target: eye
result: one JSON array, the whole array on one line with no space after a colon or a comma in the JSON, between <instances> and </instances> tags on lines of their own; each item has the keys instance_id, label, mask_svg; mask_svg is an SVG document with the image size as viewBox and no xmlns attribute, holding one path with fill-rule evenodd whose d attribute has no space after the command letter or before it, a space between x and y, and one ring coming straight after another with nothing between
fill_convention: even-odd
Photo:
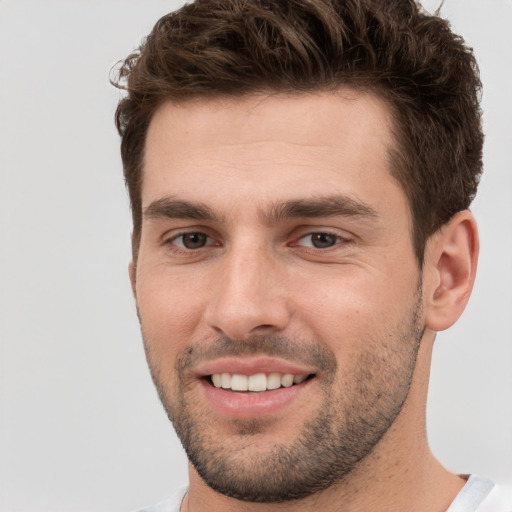
<instances>
[{"instance_id":1,"label":"eye","mask_svg":"<svg viewBox=\"0 0 512 512\"><path fill-rule=\"evenodd\" d=\"M313 233L310 233L300 238L298 244L307 247L312 247L318 249L326 249L330 248L343 241L343 239L339 236L331 233L325 232L317 232Z\"/></svg>"},{"instance_id":2,"label":"eye","mask_svg":"<svg viewBox=\"0 0 512 512\"><path fill-rule=\"evenodd\" d=\"M170 240L173 244L181 248L189 250L196 250L214 244L213 240L206 234L202 232L188 232L176 236Z\"/></svg>"}]
</instances>

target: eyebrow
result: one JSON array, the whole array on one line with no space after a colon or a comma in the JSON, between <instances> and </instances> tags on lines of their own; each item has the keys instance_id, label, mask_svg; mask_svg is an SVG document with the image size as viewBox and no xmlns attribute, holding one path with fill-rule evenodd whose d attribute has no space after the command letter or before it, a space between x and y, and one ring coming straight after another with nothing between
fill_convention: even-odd
<instances>
[{"instance_id":1,"label":"eyebrow","mask_svg":"<svg viewBox=\"0 0 512 512\"><path fill-rule=\"evenodd\" d=\"M144 209L144 217L152 220L165 219L188 219L214 221L219 220L219 216L215 215L212 209L203 203L193 203L188 201L180 200L169 197L165 197L154 201Z\"/></svg>"},{"instance_id":2,"label":"eyebrow","mask_svg":"<svg viewBox=\"0 0 512 512\"><path fill-rule=\"evenodd\" d=\"M260 216L267 224L275 224L287 219L298 218L333 217L338 216L368 218L376 219L380 216L372 207L361 201L344 195L332 195L303 199L289 200L272 204L268 212L260 211ZM168 197L164 197L150 203L144 210L144 217L151 220L166 219L190 219L220 222L224 219L215 213L210 207L203 203L197 203Z\"/></svg>"},{"instance_id":3,"label":"eyebrow","mask_svg":"<svg viewBox=\"0 0 512 512\"><path fill-rule=\"evenodd\" d=\"M269 224L277 223L285 219L296 218L335 217L335 216L354 217L377 219L379 216L375 209L363 202L344 195L330 195L332 196L315 197L307 199L291 200L280 203L274 204L271 208L268 214L264 214L264 218Z\"/></svg>"}]
</instances>

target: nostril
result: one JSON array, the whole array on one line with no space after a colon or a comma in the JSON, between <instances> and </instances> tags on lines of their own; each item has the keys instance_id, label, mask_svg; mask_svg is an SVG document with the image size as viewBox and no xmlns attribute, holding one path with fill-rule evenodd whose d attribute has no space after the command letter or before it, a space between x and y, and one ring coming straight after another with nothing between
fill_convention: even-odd
<instances>
[{"instance_id":1,"label":"nostril","mask_svg":"<svg viewBox=\"0 0 512 512\"><path fill-rule=\"evenodd\" d=\"M217 333L222 334L232 339L244 340L252 336L280 332L285 329L291 318L288 302L280 299L275 301L265 297L259 297L257 293L250 297L241 297L236 293L228 294L228 290L222 290L218 297L214 297L208 304L204 312L204 321L207 326Z\"/></svg>"}]
</instances>

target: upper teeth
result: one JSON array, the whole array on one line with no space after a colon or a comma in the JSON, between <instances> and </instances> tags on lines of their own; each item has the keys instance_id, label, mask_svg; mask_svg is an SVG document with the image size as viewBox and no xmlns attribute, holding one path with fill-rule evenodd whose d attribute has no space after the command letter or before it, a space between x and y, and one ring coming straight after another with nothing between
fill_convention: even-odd
<instances>
[{"instance_id":1,"label":"upper teeth","mask_svg":"<svg viewBox=\"0 0 512 512\"><path fill-rule=\"evenodd\" d=\"M214 374L211 376L214 386L218 388L230 389L236 391L261 391L277 389L281 387L289 387L295 384L300 384L308 375L300 375L273 373L268 374L263 373L259 373L248 376L247 375L223 373L221 374Z\"/></svg>"}]
</instances>

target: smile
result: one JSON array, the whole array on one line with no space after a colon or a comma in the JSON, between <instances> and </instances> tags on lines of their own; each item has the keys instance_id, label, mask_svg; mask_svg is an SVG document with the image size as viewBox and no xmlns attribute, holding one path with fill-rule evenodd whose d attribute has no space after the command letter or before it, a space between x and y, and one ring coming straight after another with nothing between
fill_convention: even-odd
<instances>
[{"instance_id":1,"label":"smile","mask_svg":"<svg viewBox=\"0 0 512 512\"><path fill-rule=\"evenodd\" d=\"M217 373L210 376L212 384L217 388L235 391L242 391L259 392L278 389L282 387L287 388L300 383L307 379L310 376L306 374L300 374L296 375L287 373L286 374L276 373L257 373L250 375L223 373Z\"/></svg>"},{"instance_id":2,"label":"smile","mask_svg":"<svg viewBox=\"0 0 512 512\"><path fill-rule=\"evenodd\" d=\"M220 357L197 364L193 371L200 390L200 400L204 400L219 419L250 419L267 417L280 414L292 407L298 412L307 406L309 400L317 388L320 373L320 368L314 366L280 358L271 357L261 354L247 357Z\"/></svg>"}]
</instances>

